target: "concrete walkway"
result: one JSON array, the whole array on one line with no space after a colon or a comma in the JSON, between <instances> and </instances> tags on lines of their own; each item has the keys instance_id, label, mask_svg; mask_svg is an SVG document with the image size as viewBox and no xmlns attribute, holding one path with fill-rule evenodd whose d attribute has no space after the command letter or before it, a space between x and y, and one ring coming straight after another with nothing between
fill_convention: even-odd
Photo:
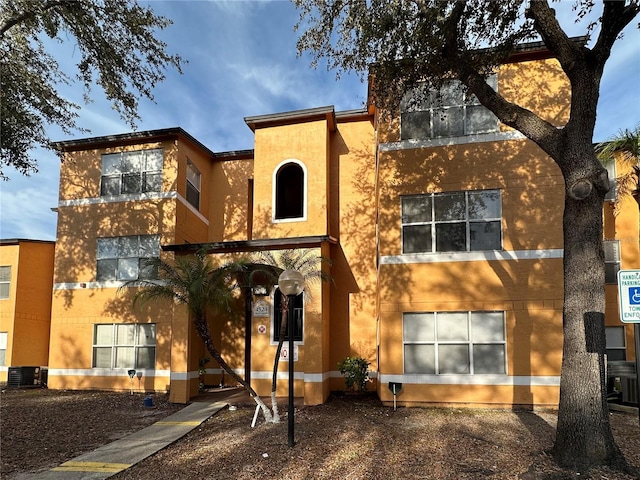
<instances>
[{"instance_id":1,"label":"concrete walkway","mask_svg":"<svg viewBox=\"0 0 640 480\"><path fill-rule=\"evenodd\" d=\"M210 417L229 404L228 399L217 401L195 401L179 411L141 430L64 463L47 471L32 475L21 477L36 480L76 480L85 479L102 480L130 467L174 442L194 429Z\"/></svg>"}]
</instances>

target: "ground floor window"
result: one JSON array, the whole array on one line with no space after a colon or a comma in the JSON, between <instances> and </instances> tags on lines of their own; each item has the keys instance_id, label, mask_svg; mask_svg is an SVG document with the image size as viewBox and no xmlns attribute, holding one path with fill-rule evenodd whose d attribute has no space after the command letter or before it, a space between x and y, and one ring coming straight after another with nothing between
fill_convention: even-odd
<instances>
[{"instance_id":1,"label":"ground floor window","mask_svg":"<svg viewBox=\"0 0 640 480\"><path fill-rule=\"evenodd\" d=\"M626 361L626 351L625 326L605 326L606 342L606 349L607 359L610 361Z\"/></svg>"},{"instance_id":2,"label":"ground floor window","mask_svg":"<svg viewBox=\"0 0 640 480\"><path fill-rule=\"evenodd\" d=\"M7 348L8 332L0 332L0 366L6 366L6 352Z\"/></svg>"},{"instance_id":3,"label":"ground floor window","mask_svg":"<svg viewBox=\"0 0 640 480\"><path fill-rule=\"evenodd\" d=\"M294 316L293 329L294 341L302 342L303 338L303 301L304 293L303 293L294 297L293 306ZM274 296L274 302L273 335L272 342L279 342L280 333L280 329L282 318L282 296L279 289L276 289ZM289 340L289 333L291 329L288 321L285 331L285 340Z\"/></svg>"},{"instance_id":4,"label":"ground floor window","mask_svg":"<svg viewBox=\"0 0 640 480\"><path fill-rule=\"evenodd\" d=\"M506 341L504 312L481 312L433 312L403 313L404 372L408 374L506 374Z\"/></svg>"},{"instance_id":5,"label":"ground floor window","mask_svg":"<svg viewBox=\"0 0 640 480\"><path fill-rule=\"evenodd\" d=\"M153 369L155 364L156 336L156 324L95 324L94 329L93 354L93 368Z\"/></svg>"}]
</instances>

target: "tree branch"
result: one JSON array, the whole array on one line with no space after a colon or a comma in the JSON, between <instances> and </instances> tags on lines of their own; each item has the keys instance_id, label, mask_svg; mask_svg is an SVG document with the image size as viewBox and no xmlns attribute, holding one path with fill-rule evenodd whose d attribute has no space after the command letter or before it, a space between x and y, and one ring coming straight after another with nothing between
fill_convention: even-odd
<instances>
[{"instance_id":1,"label":"tree branch","mask_svg":"<svg viewBox=\"0 0 640 480\"><path fill-rule=\"evenodd\" d=\"M535 30L539 33L548 49L554 54L567 74L574 68L576 59L584 57L585 51L568 37L560 25L555 15L555 10L550 7L546 0L535 0L530 2L530 7L526 10L525 16L533 20Z\"/></svg>"},{"instance_id":2,"label":"tree branch","mask_svg":"<svg viewBox=\"0 0 640 480\"><path fill-rule=\"evenodd\" d=\"M0 28L0 38L3 38L7 31L16 25L42 14L44 12L69 2L62 0L50 0L45 3L39 8L30 11L26 11L15 15L8 19Z\"/></svg>"},{"instance_id":3,"label":"tree branch","mask_svg":"<svg viewBox=\"0 0 640 480\"><path fill-rule=\"evenodd\" d=\"M519 131L537 144L547 153L556 160L562 156L560 152L562 131L529 110L507 100L493 89L486 81L484 76L465 59L458 47L459 32L458 27L460 21L463 17L466 4L462 2L458 2L445 22L444 27L445 46L442 53L450 69L462 83L466 85L482 104L496 115L501 122Z\"/></svg>"},{"instance_id":4,"label":"tree branch","mask_svg":"<svg viewBox=\"0 0 640 480\"><path fill-rule=\"evenodd\" d=\"M599 37L593 49L593 53L599 65L603 68L606 61L610 56L611 48L621 32L640 12L640 3L634 2L625 7L624 2L608 0L610 1L604 1L604 6Z\"/></svg>"}]
</instances>

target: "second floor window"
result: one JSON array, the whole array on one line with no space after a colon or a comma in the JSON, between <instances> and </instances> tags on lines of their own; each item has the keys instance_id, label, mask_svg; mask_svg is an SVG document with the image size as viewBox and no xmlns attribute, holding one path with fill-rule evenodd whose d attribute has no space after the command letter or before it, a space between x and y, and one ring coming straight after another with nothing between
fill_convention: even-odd
<instances>
[{"instance_id":1,"label":"second floor window","mask_svg":"<svg viewBox=\"0 0 640 480\"><path fill-rule=\"evenodd\" d=\"M285 164L278 169L275 175L275 220L291 219L304 217L305 199L305 172L301 165L292 162Z\"/></svg>"},{"instance_id":2,"label":"second floor window","mask_svg":"<svg viewBox=\"0 0 640 480\"><path fill-rule=\"evenodd\" d=\"M429 139L441 137L455 137L467 135L494 132L498 131L498 121L494 114L481 104L475 96L467 92L460 82L456 80L450 80L443 85L439 91L428 91L424 85L419 85L406 93L400 104L401 112L401 140L418 139ZM497 76L493 75L486 80L493 88L497 89Z\"/></svg>"},{"instance_id":3,"label":"second floor window","mask_svg":"<svg viewBox=\"0 0 640 480\"><path fill-rule=\"evenodd\" d=\"M401 197L402 223L402 250L404 254L415 253L454 252L497 250L502 249L501 204L501 192L497 190L480 190L482 191L451 192L405 196Z\"/></svg>"},{"instance_id":4,"label":"second floor window","mask_svg":"<svg viewBox=\"0 0 640 480\"><path fill-rule=\"evenodd\" d=\"M11 266L0 266L0 299L8 299L10 296L10 290L11 270Z\"/></svg>"},{"instance_id":5,"label":"second floor window","mask_svg":"<svg viewBox=\"0 0 640 480\"><path fill-rule=\"evenodd\" d=\"M188 160L187 164L186 199L196 210L199 210L200 204L201 180L201 174L192 162Z\"/></svg>"},{"instance_id":6,"label":"second floor window","mask_svg":"<svg viewBox=\"0 0 640 480\"><path fill-rule=\"evenodd\" d=\"M151 149L102 155L101 196L113 196L129 194L138 194L150 192L161 192L162 186L163 149Z\"/></svg>"},{"instance_id":7,"label":"second floor window","mask_svg":"<svg viewBox=\"0 0 640 480\"><path fill-rule=\"evenodd\" d=\"M157 270L148 265L148 260L159 257L160 243L158 235L138 235L132 236L97 238L97 270L96 281L119 280L124 281L157 278L158 274Z\"/></svg>"}]
</instances>

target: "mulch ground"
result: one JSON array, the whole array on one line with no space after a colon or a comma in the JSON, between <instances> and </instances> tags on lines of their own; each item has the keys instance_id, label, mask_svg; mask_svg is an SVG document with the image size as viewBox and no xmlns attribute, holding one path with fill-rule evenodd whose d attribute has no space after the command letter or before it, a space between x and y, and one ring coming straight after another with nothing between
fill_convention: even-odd
<instances>
[{"instance_id":1,"label":"mulch ground","mask_svg":"<svg viewBox=\"0 0 640 480\"><path fill-rule=\"evenodd\" d=\"M129 469L114 476L113 480L216 479L469 479L566 480L570 479L631 480L638 477L602 468L588 472L575 472L559 468L547 452L554 444L556 412L517 412L513 411L429 408L394 408L384 406L375 398L345 398L332 399L324 405L295 408L295 446L289 449L287 441L286 405L282 405L283 423L266 425L261 418L255 428L250 427L255 408L250 405L238 405L235 410L224 409L179 441ZM143 396L123 393L7 390L0 395L1 443L1 477L10 480L23 479L25 473L47 469L156 421L183 407L167 403L164 395L154 395L154 407L144 407ZM612 412L610 418L615 437L630 464L640 468L640 431L637 415Z\"/></svg>"}]
</instances>

